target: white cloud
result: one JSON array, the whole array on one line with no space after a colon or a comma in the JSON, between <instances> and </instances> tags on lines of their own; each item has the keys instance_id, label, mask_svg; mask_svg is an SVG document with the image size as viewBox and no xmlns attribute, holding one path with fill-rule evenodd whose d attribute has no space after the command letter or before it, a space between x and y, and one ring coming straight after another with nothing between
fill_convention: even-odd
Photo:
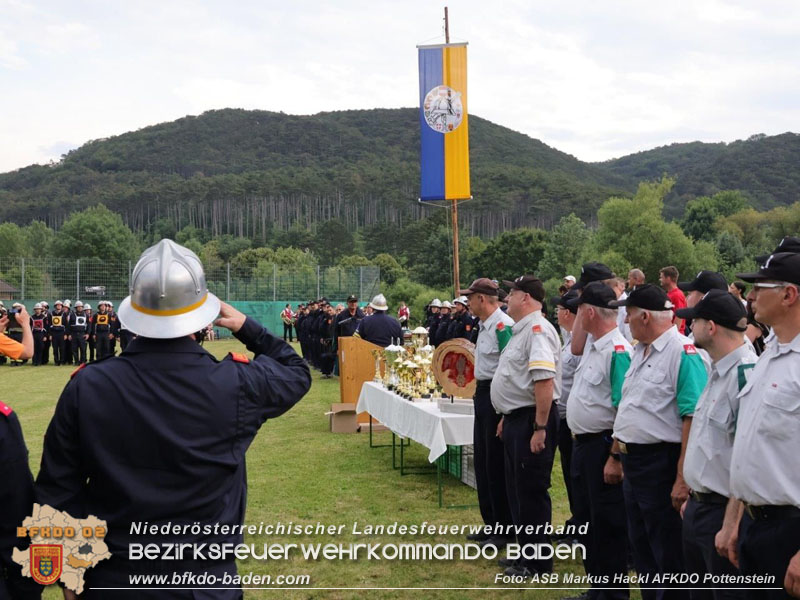
<instances>
[{"instance_id":1,"label":"white cloud","mask_svg":"<svg viewBox=\"0 0 800 600\"><path fill-rule=\"evenodd\" d=\"M60 156L62 140L86 141L225 106L303 114L352 108L412 106L418 101L415 44L441 34L441 8L423 0L405 2L344 0L334 4L211 0L201 3L184 0L111 5L82 1L67 3L0 0L0 115L0 172ZM738 139L758 131L770 134L799 129L800 84L796 41L800 32L800 3L789 0L767 0L757 3L728 0L685 0L654 5L631 0L557 3L506 0L496 3L465 0L450 2L451 36L470 41L469 111L532 136L585 160L601 160L675 141Z\"/></svg>"}]
</instances>

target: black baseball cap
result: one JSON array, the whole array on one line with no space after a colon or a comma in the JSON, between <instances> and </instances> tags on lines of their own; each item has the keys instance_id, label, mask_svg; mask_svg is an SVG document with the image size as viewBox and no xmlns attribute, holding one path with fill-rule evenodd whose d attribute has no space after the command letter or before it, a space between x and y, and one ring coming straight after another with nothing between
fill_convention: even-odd
<instances>
[{"instance_id":1,"label":"black baseball cap","mask_svg":"<svg viewBox=\"0 0 800 600\"><path fill-rule=\"evenodd\" d=\"M500 288L499 290L498 288L498 298L501 302L506 300L508 293L505 289Z\"/></svg>"},{"instance_id":2,"label":"black baseball cap","mask_svg":"<svg viewBox=\"0 0 800 600\"><path fill-rule=\"evenodd\" d=\"M685 292L696 291L705 293L713 289L723 290L727 291L728 285L724 276L720 273L708 270L702 270L697 275L693 281L687 282L680 282L677 284L678 288Z\"/></svg>"},{"instance_id":3,"label":"black baseball cap","mask_svg":"<svg viewBox=\"0 0 800 600\"><path fill-rule=\"evenodd\" d=\"M358 301L358 297L354 294L348 295L347 302L351 302L355 301L356 302Z\"/></svg>"},{"instance_id":4,"label":"black baseball cap","mask_svg":"<svg viewBox=\"0 0 800 600\"><path fill-rule=\"evenodd\" d=\"M603 281L614 277L614 274L608 266L602 263L596 262L590 262L583 265L581 269L581 274L579 280L573 287L574 289L579 290L591 282L598 281Z\"/></svg>"},{"instance_id":5,"label":"black baseball cap","mask_svg":"<svg viewBox=\"0 0 800 600\"><path fill-rule=\"evenodd\" d=\"M800 253L800 237L785 236L772 252L772 254L783 253L793 253L797 254ZM764 263L769 258L770 254L756 256L755 260L760 265Z\"/></svg>"},{"instance_id":6,"label":"black baseball cap","mask_svg":"<svg viewBox=\"0 0 800 600\"><path fill-rule=\"evenodd\" d=\"M569 303L575 299L580 297L577 291L573 289L569 289L565 294L551 298L551 303L557 306L560 306L567 309L573 314L577 313L577 306L573 306Z\"/></svg>"},{"instance_id":7,"label":"black baseball cap","mask_svg":"<svg viewBox=\"0 0 800 600\"><path fill-rule=\"evenodd\" d=\"M676 310L676 316L683 319L704 319L712 321L723 327L737 331L745 331L747 323L747 312L742 302L725 290L713 289L706 293L703 297L694 307Z\"/></svg>"},{"instance_id":8,"label":"black baseball cap","mask_svg":"<svg viewBox=\"0 0 800 600\"><path fill-rule=\"evenodd\" d=\"M609 308L622 306L631 307L636 307L652 311L663 311L672 309L673 305L669 300L665 291L659 286L651 284L643 284L632 290L626 299L614 301L609 303Z\"/></svg>"},{"instance_id":9,"label":"black baseball cap","mask_svg":"<svg viewBox=\"0 0 800 600\"><path fill-rule=\"evenodd\" d=\"M616 294L611 287L600 281L595 281L587 284L580 296L569 301L569 304L577 309L581 304L588 304L599 307L606 308L617 309L618 306L609 304L616 301Z\"/></svg>"},{"instance_id":10,"label":"black baseball cap","mask_svg":"<svg viewBox=\"0 0 800 600\"><path fill-rule=\"evenodd\" d=\"M533 297L537 301L542 302L545 297L545 292L543 284L535 275L523 275L512 281L503 280L503 284L510 288L512 290L517 289L527 293Z\"/></svg>"},{"instance_id":11,"label":"black baseball cap","mask_svg":"<svg viewBox=\"0 0 800 600\"><path fill-rule=\"evenodd\" d=\"M744 281L752 283L763 280L770 280L781 281L800 285L800 254L791 252L783 252L773 254L766 258L764 263L756 273L737 273L736 276Z\"/></svg>"},{"instance_id":12,"label":"black baseball cap","mask_svg":"<svg viewBox=\"0 0 800 600\"><path fill-rule=\"evenodd\" d=\"M497 296L498 294L499 286L493 281L487 278L478 278L472 282L468 288L464 289L458 290L459 295L467 296L474 293L478 293L490 296Z\"/></svg>"}]
</instances>

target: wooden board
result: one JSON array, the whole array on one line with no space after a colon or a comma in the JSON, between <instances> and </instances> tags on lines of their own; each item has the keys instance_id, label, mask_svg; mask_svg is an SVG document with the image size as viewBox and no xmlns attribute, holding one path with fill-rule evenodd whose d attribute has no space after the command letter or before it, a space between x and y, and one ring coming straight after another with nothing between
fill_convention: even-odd
<instances>
[{"instance_id":1,"label":"wooden board","mask_svg":"<svg viewBox=\"0 0 800 600\"><path fill-rule=\"evenodd\" d=\"M339 345L338 350L340 390L340 402L357 404L363 383L374 379L375 359L372 354L373 350L383 351L382 347L356 337L340 337L338 341ZM365 412L357 414L358 423L369 423L369 414ZM385 371L385 361L381 362L381 376Z\"/></svg>"},{"instance_id":2,"label":"wooden board","mask_svg":"<svg viewBox=\"0 0 800 600\"><path fill-rule=\"evenodd\" d=\"M476 381L474 375L474 357L475 345L462 338L456 338L439 345L436 349L433 356L433 373L445 393L459 398L473 398L476 387Z\"/></svg>"}]
</instances>

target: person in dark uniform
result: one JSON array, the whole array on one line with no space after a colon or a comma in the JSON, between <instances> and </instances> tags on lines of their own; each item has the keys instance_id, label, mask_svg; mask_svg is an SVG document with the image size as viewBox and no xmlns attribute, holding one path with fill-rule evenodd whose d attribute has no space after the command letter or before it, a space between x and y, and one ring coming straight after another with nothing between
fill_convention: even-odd
<instances>
[{"instance_id":1,"label":"person in dark uniform","mask_svg":"<svg viewBox=\"0 0 800 600\"><path fill-rule=\"evenodd\" d=\"M378 294L373 299L370 305L375 311L373 315L366 317L360 322L354 335L379 346L386 347L399 340L402 345L403 334L398 320L387 314L388 308L386 300L383 294Z\"/></svg>"},{"instance_id":2,"label":"person in dark uniform","mask_svg":"<svg viewBox=\"0 0 800 600\"><path fill-rule=\"evenodd\" d=\"M301 349L301 354L304 359L308 360L308 355L306 334L305 330L308 311L304 304L300 304L298 307L298 315L295 324L295 329L297 341L299 342Z\"/></svg>"},{"instance_id":3,"label":"person in dark uniform","mask_svg":"<svg viewBox=\"0 0 800 600\"><path fill-rule=\"evenodd\" d=\"M358 306L358 297L355 295L350 295L347 299L347 309L343 311L336 316L336 338L353 336L360 322L365 316L363 312Z\"/></svg>"},{"instance_id":4,"label":"person in dark uniform","mask_svg":"<svg viewBox=\"0 0 800 600\"><path fill-rule=\"evenodd\" d=\"M107 301L107 306L111 328L112 337L110 340L110 351L111 355L116 355L116 347L120 334L121 325L116 313L113 308L113 304L111 301Z\"/></svg>"},{"instance_id":5,"label":"person in dark uniform","mask_svg":"<svg viewBox=\"0 0 800 600\"><path fill-rule=\"evenodd\" d=\"M469 312L467 305L467 298L463 295L454 300L455 313L452 320L448 326L447 339L453 339L458 338L471 339L473 334L474 318Z\"/></svg>"},{"instance_id":6,"label":"person in dark uniform","mask_svg":"<svg viewBox=\"0 0 800 600\"><path fill-rule=\"evenodd\" d=\"M95 362L96 349L95 334L94 330L92 308L90 304L86 303L84 306L84 312L87 318L87 332L88 336L87 340L88 352L88 362Z\"/></svg>"},{"instance_id":7,"label":"person in dark uniform","mask_svg":"<svg viewBox=\"0 0 800 600\"><path fill-rule=\"evenodd\" d=\"M49 322L46 318L43 306L39 303L34 304L34 313L31 317L31 323L34 345L32 365L39 366L43 364L44 343L48 335Z\"/></svg>"},{"instance_id":8,"label":"person in dark uniform","mask_svg":"<svg viewBox=\"0 0 800 600\"><path fill-rule=\"evenodd\" d=\"M16 537L16 529L24 519L32 514L33 502L33 479L28 462L28 454L20 424L16 414L6 403L0 400L0 479L3 483L0 487L0 578L0 599L40 599L43 588L28 577L23 577L19 565L12 560L13 548L25 550L28 544ZM31 328L30 317L24 308L13 317L22 329L22 343L12 340L4 333L9 323L8 314L0 318L0 354L15 360L34 358L34 336Z\"/></svg>"},{"instance_id":9,"label":"person in dark uniform","mask_svg":"<svg viewBox=\"0 0 800 600\"><path fill-rule=\"evenodd\" d=\"M319 328L319 338L321 350L320 357L320 370L324 378L331 378L333 372L335 360L335 352L334 348L335 336L335 310L332 305L326 304L323 313Z\"/></svg>"},{"instance_id":10,"label":"person in dark uniform","mask_svg":"<svg viewBox=\"0 0 800 600\"><path fill-rule=\"evenodd\" d=\"M452 321L451 311L452 307L449 301L443 301L442 304L439 321L436 330L434 341L434 345L436 346L440 345L449 339L448 334L449 327Z\"/></svg>"},{"instance_id":11,"label":"person in dark uniform","mask_svg":"<svg viewBox=\"0 0 800 600\"><path fill-rule=\"evenodd\" d=\"M126 328L139 335L120 356L81 366L64 388L45 436L41 468L35 484L36 500L81 519L92 513L109 524L105 541L113 557L86 571L86 599L120 597L96 588L129 587L131 573L208 573L220 577L237 574L234 557L218 560L128 560L129 544L154 542L153 535L133 532L131 523L148 522L151 526L198 523L206 532L157 535L157 543L242 544L243 534L214 530L215 525L243 525L247 486L245 454L264 421L289 411L307 392L312 382L308 368L291 347L258 323L209 293L199 259L193 252L165 239L145 251L131 274L131 295L121 303L119 315ZM211 322L232 332L255 356L232 353L222 360L216 359L196 342L193 335ZM179 589L136 591L136 599L243 598L241 589ZM186 279L196 282L187 291Z\"/></svg>"},{"instance_id":12,"label":"person in dark uniform","mask_svg":"<svg viewBox=\"0 0 800 600\"><path fill-rule=\"evenodd\" d=\"M98 361L106 357L111 355L111 341L113 338L113 334L111 330L112 324L107 309L107 301L101 300L98 304L98 312L94 316L92 320L92 327L94 334Z\"/></svg>"},{"instance_id":13,"label":"person in dark uniform","mask_svg":"<svg viewBox=\"0 0 800 600\"><path fill-rule=\"evenodd\" d=\"M440 319L441 301L436 297L430 304L428 308L428 314L425 325L428 330L428 338L431 345L435 344L436 333Z\"/></svg>"},{"instance_id":14,"label":"person in dark uniform","mask_svg":"<svg viewBox=\"0 0 800 600\"><path fill-rule=\"evenodd\" d=\"M64 341L64 350L65 364L69 365L73 364L72 337L70 330L70 324L71 315L73 314L71 301L68 298L63 304L62 322L65 326Z\"/></svg>"},{"instance_id":15,"label":"person in dark uniform","mask_svg":"<svg viewBox=\"0 0 800 600\"><path fill-rule=\"evenodd\" d=\"M86 362L86 344L88 337L88 321L84 311L84 307L82 301L76 301L75 306L75 311L70 313L67 324L67 326L71 339L71 350L73 358L73 362L77 364Z\"/></svg>"},{"instance_id":16,"label":"person in dark uniform","mask_svg":"<svg viewBox=\"0 0 800 600\"><path fill-rule=\"evenodd\" d=\"M41 301L45 322L45 326L48 332L48 333L43 342L42 357L41 365L45 365L48 364L50 359L51 339L50 331L51 321L51 317L49 305L46 301Z\"/></svg>"},{"instance_id":17,"label":"person in dark uniform","mask_svg":"<svg viewBox=\"0 0 800 600\"><path fill-rule=\"evenodd\" d=\"M64 316L63 303L59 300L54 303L54 309L51 314L50 335L53 353L53 360L55 365L61 365L66 364L66 351L65 338L66 324L64 320Z\"/></svg>"}]
</instances>

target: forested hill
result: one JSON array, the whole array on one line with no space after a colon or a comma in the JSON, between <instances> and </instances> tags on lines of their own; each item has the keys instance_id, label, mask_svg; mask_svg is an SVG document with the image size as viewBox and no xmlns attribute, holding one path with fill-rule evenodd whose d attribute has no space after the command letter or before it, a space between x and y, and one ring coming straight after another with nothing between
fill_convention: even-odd
<instances>
[{"instance_id":1,"label":"forested hill","mask_svg":"<svg viewBox=\"0 0 800 600\"><path fill-rule=\"evenodd\" d=\"M0 219L25 223L36 217L57 228L70 211L101 202L118 212L135 231L162 216L209 230L212 234L229 233L262 237L269 227L287 228L296 222L306 226L330 218L340 218L351 230L380 221L400 224L419 217L425 209L417 204L420 159L417 109L382 109L324 113L312 116L292 116L279 113L225 109L188 117L106 139L92 141L73 151L55 166L33 166L0 176ZM471 115L470 124L474 200L463 205L464 226L471 233L491 236L509 227L529 225L548 226L570 211L590 219L606 197L630 189L625 180L599 167L582 162L527 136Z\"/></svg>"},{"instance_id":2,"label":"forested hill","mask_svg":"<svg viewBox=\"0 0 800 600\"><path fill-rule=\"evenodd\" d=\"M676 184L667 200L667 214L679 215L688 199L699 196L709 196L723 190L737 189L746 193L756 208L765 209L800 201L800 134L785 133L777 136L753 135L746 140L739 140L728 144L699 142L675 144L629 155L597 165L629 181L653 180L665 173L678 176Z\"/></svg>"},{"instance_id":3,"label":"forested hill","mask_svg":"<svg viewBox=\"0 0 800 600\"><path fill-rule=\"evenodd\" d=\"M296 223L306 227L336 217L353 230L379 222L401 225L433 211L418 204L418 118L416 109L375 109L296 116L270 112L224 109L187 117L106 139L92 141L66 155L57 165L33 166L0 175L0 219L25 224L36 218L57 229L70 212L101 202L121 214L133 231L142 231L157 220L167 218L178 226L193 225L216 235L227 233L267 239L272 229L285 229ZM758 207L794 202L800 190L800 137L793 134L726 144L678 144L602 163L585 163L529 137L472 115L470 119L471 172L474 200L463 204L460 213L467 234L489 236L517 226L549 226L571 211L590 221L606 197L632 193L641 179L657 179L664 173L677 176L677 184L667 201L667 214L679 214L688 198L727 189L740 189L750 196Z\"/></svg>"}]
</instances>

